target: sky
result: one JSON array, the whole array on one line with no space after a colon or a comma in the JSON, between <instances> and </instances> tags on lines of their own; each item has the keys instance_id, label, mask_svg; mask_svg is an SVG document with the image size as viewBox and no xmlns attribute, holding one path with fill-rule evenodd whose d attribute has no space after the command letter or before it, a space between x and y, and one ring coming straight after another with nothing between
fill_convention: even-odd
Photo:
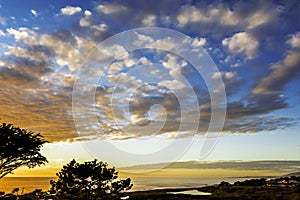
<instances>
[{"instance_id":1,"label":"sky","mask_svg":"<svg viewBox=\"0 0 300 200\"><path fill-rule=\"evenodd\" d=\"M148 1L144 0L138 1L41 1L1 0L0 6L0 121L41 133L50 143L43 146L42 153L50 160L46 167L58 167L74 158L80 161L97 158L118 167L149 163L159 163L194 160L200 161L241 160L245 161L262 160L299 160L300 154L299 115L300 107L299 102L300 40L300 4L297 0L285 1Z\"/></svg>"}]
</instances>

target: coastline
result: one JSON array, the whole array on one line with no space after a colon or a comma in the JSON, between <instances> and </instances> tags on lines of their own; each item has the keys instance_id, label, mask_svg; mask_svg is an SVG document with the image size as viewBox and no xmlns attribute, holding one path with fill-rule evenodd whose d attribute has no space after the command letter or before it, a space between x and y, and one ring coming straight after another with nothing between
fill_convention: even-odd
<instances>
[{"instance_id":1,"label":"coastline","mask_svg":"<svg viewBox=\"0 0 300 200\"><path fill-rule=\"evenodd\" d=\"M132 192L141 191L147 191L165 189L182 189L200 187L204 186L208 186L220 183L222 181L226 181L232 183L236 181L242 181L246 179L260 178L258 177L222 177L218 178L214 177L210 178L205 177L201 178L184 178L162 177L135 177L131 178L133 185ZM56 180L56 177L6 177L0 180L0 191L3 191L7 193L12 191L15 188L19 188L21 191L24 186L24 193L31 192L36 189L41 189L46 192L50 187L50 180Z\"/></svg>"},{"instance_id":2,"label":"coastline","mask_svg":"<svg viewBox=\"0 0 300 200\"><path fill-rule=\"evenodd\" d=\"M171 199L169 200L176 199L188 200L195 199L267 199L289 199L293 200L300 199L300 176L286 176L284 177L274 178L270 179L262 178L254 178L246 179L244 176L243 181L236 181L226 182L224 179L216 184L205 184L200 186L188 187L175 187L161 188L141 190L133 190L120 193L121 199ZM51 179L53 177L47 177L47 179ZM20 180L25 177L19 177ZM34 179L32 176L28 179ZM23 195L20 192L19 195Z\"/></svg>"}]
</instances>

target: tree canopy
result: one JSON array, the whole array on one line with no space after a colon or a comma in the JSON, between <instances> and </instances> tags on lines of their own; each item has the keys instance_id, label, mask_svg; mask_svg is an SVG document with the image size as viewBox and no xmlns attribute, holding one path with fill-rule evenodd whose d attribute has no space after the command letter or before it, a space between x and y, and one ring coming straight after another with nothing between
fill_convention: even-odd
<instances>
[{"instance_id":1,"label":"tree canopy","mask_svg":"<svg viewBox=\"0 0 300 200\"><path fill-rule=\"evenodd\" d=\"M43 144L47 142L40 133L34 133L21 128L15 127L11 124L7 124L3 123L0 127L0 179L8 174L13 172L13 171L21 166L26 166L30 168L44 164L49 161L39 152Z\"/></svg>"},{"instance_id":2,"label":"tree canopy","mask_svg":"<svg viewBox=\"0 0 300 200\"><path fill-rule=\"evenodd\" d=\"M60 172L56 174L58 176L58 180L56 181L51 180L50 183L52 186L50 191L59 199L94 199L113 198L117 198L120 192L131 189L132 186L130 178L122 180L118 180L118 173L114 167L110 168L109 169L108 164L101 161L99 162L96 160L85 162L81 164L76 162L77 161L73 160L71 162L62 168Z\"/></svg>"}]
</instances>

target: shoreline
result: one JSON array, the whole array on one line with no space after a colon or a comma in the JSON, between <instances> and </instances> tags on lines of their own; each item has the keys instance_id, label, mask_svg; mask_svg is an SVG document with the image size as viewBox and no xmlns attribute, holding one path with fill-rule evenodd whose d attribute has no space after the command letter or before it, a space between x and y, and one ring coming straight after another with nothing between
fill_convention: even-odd
<instances>
[{"instance_id":1,"label":"shoreline","mask_svg":"<svg viewBox=\"0 0 300 200\"><path fill-rule=\"evenodd\" d=\"M162 190L183 190L192 188L196 188L215 185L220 183L222 181L226 181L230 183L237 181L242 181L247 179L264 178L276 178L269 176L259 176L261 177L254 176L252 177L248 176L246 177L223 177L219 178L215 177L211 178L184 178L162 177L164 178L158 177L146 177L142 178L142 177L131 178L134 185L130 192L137 192L141 191L142 192ZM0 182L0 191L3 191L7 193L11 192L14 188L18 188L22 189L24 187L24 192L30 192L36 189L43 189L43 191L47 191L50 187L49 180L56 180L56 177L4 177Z\"/></svg>"},{"instance_id":2,"label":"shoreline","mask_svg":"<svg viewBox=\"0 0 300 200\"><path fill-rule=\"evenodd\" d=\"M300 176L283 176L278 178L255 178L253 177L248 179L244 177L243 180L229 182L226 182L226 179L221 179L222 181L212 184L205 184L196 186L186 187L175 187L159 188L144 190L134 190L121 192L118 196L122 199L129 199L133 200L144 199L161 199L168 200L179 199L183 200L206 199L273 199L289 199L293 200L300 199ZM45 192L44 195L48 195Z\"/></svg>"}]
</instances>

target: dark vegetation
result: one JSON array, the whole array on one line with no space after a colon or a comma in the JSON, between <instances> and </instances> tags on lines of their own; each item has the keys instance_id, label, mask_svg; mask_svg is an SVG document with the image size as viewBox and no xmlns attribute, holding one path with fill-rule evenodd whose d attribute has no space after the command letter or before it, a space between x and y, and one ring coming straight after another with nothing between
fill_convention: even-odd
<instances>
[{"instance_id":1,"label":"dark vegetation","mask_svg":"<svg viewBox=\"0 0 300 200\"><path fill-rule=\"evenodd\" d=\"M80 164L73 160L70 163L63 167L61 171L57 173L58 179L57 181L50 181L51 186L50 193L55 195L56 199L103 199L118 198L121 191L127 190L131 189L132 186L130 178L123 180L118 180L118 173L113 166L113 168L109 168L107 163L99 162L96 160Z\"/></svg>"},{"instance_id":2,"label":"dark vegetation","mask_svg":"<svg viewBox=\"0 0 300 200\"><path fill-rule=\"evenodd\" d=\"M114 167L110 168L107 163L99 162L97 160L81 163L83 164L77 163L74 159L71 162L62 168L60 172L56 174L58 178L57 181L50 180L51 188L49 191L44 191L37 189L30 193L26 194L19 194L19 188L15 188L10 194L5 194L4 192L0 192L0 199L9 199L14 200L18 199L31 200L46 199L67 200L74 199L81 200L120 199L121 196L123 196L122 191L130 190L132 186L130 178L122 180L118 180L118 173Z\"/></svg>"},{"instance_id":3,"label":"dark vegetation","mask_svg":"<svg viewBox=\"0 0 300 200\"><path fill-rule=\"evenodd\" d=\"M36 167L46 163L47 159L41 155L39 151L43 144L47 142L40 134L36 134L30 131L16 127L10 124L3 123L0 127L0 179L8 174L13 173L14 170L22 166L26 166L30 168Z\"/></svg>"}]
</instances>

